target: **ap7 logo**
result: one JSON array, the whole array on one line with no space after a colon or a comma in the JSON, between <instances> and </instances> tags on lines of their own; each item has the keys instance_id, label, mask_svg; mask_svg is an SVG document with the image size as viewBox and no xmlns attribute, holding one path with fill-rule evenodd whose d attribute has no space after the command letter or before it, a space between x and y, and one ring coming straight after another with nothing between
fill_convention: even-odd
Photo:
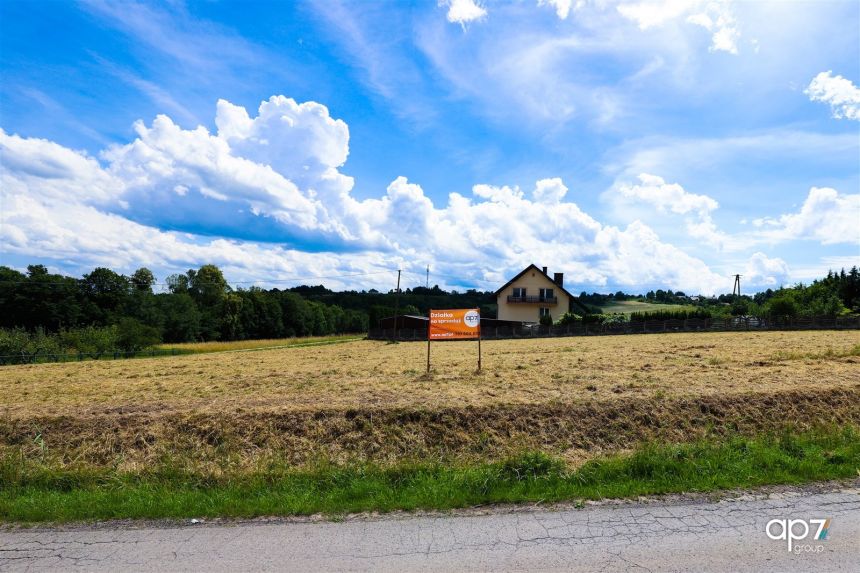
<instances>
[{"instance_id":1,"label":"ap7 logo","mask_svg":"<svg viewBox=\"0 0 860 573\"><path fill-rule=\"evenodd\" d=\"M794 545L794 541L798 541L806 539L809 534L811 529L810 525L817 525L818 527L814 535L813 540L818 541L826 540L829 532L831 518L824 519L812 519L808 520L798 519L774 519L768 522L766 526L766 533L771 540L785 540L789 551L812 551L817 552L823 550L823 546L812 547L811 545Z\"/></svg>"}]
</instances>

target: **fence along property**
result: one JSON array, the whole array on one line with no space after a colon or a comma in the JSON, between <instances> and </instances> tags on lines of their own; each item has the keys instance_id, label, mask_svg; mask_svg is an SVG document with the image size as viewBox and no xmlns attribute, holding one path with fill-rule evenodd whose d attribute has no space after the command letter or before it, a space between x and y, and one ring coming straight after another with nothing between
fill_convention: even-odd
<instances>
[{"instance_id":1,"label":"fence along property","mask_svg":"<svg viewBox=\"0 0 860 573\"><path fill-rule=\"evenodd\" d=\"M769 330L835 330L860 329L860 317L769 318L745 318L713 319L695 319L594 324L544 325L532 324L493 326L482 326L482 339L509 339L551 337L634 334L652 334L672 332L764 331ZM109 351L101 353L20 353L0 356L0 365L45 363L52 362L71 362L89 360L111 360L188 354L184 350L173 348L169 349L148 349L133 351ZM411 328L402 326L397 329L397 339L403 341L427 341L427 328ZM382 329L376 328L369 331L368 340L391 340L395 332L393 328Z\"/></svg>"},{"instance_id":2,"label":"fence along property","mask_svg":"<svg viewBox=\"0 0 860 573\"><path fill-rule=\"evenodd\" d=\"M694 319L591 324L578 323L565 325L548 325L526 324L515 326L482 327L482 339L506 339L575 336L637 334L652 334L672 332L762 331L771 330L801 330L860 329L860 317L764 318L749 317L747 318L707 319ZM397 332L398 341L424 341L427 337L426 328L400 328ZM376 329L369 330L368 338L374 340L390 340L394 335L394 329Z\"/></svg>"}]
</instances>

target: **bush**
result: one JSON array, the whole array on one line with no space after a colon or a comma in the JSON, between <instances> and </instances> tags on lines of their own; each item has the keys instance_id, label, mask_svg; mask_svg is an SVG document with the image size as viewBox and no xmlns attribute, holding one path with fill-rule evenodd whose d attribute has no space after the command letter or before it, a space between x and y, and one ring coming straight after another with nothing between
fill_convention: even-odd
<instances>
[{"instance_id":1,"label":"bush","mask_svg":"<svg viewBox=\"0 0 860 573\"><path fill-rule=\"evenodd\" d=\"M797 306L792 298L784 297L778 297L770 300L767 304L767 312L769 316L786 317L795 317L798 313Z\"/></svg>"},{"instance_id":2,"label":"bush","mask_svg":"<svg viewBox=\"0 0 860 573\"><path fill-rule=\"evenodd\" d=\"M655 321L677 320L696 319L707 319L712 317L712 313L708 310L704 309L689 310L668 310L664 311L634 312L630 314L630 322Z\"/></svg>"},{"instance_id":3,"label":"bush","mask_svg":"<svg viewBox=\"0 0 860 573\"><path fill-rule=\"evenodd\" d=\"M144 324L132 318L124 318L115 326L116 338L116 348L126 351L135 351L150 348L161 342L159 332L153 327Z\"/></svg>"},{"instance_id":4,"label":"bush","mask_svg":"<svg viewBox=\"0 0 860 573\"><path fill-rule=\"evenodd\" d=\"M117 347L115 327L99 327L90 326L72 330L63 330L56 335L63 352L68 353L101 354L113 350Z\"/></svg>"},{"instance_id":5,"label":"bush","mask_svg":"<svg viewBox=\"0 0 860 573\"><path fill-rule=\"evenodd\" d=\"M569 312L565 312L556 323L560 325L565 325L574 324L579 321L582 321L582 317L576 314Z\"/></svg>"},{"instance_id":6,"label":"bush","mask_svg":"<svg viewBox=\"0 0 860 573\"><path fill-rule=\"evenodd\" d=\"M8 356L19 355L27 350L30 338L30 334L23 329L18 328L14 329L4 329L0 330L0 356Z\"/></svg>"},{"instance_id":7,"label":"bush","mask_svg":"<svg viewBox=\"0 0 860 573\"><path fill-rule=\"evenodd\" d=\"M603 324L604 320L607 315L600 313L596 313L594 314L587 314L582 317L582 322L585 324Z\"/></svg>"},{"instance_id":8,"label":"bush","mask_svg":"<svg viewBox=\"0 0 860 573\"><path fill-rule=\"evenodd\" d=\"M750 314L750 302L744 299L738 298L732 303L730 312L732 316L746 316Z\"/></svg>"},{"instance_id":9,"label":"bush","mask_svg":"<svg viewBox=\"0 0 860 573\"><path fill-rule=\"evenodd\" d=\"M622 324L628 321L627 316L622 313L615 313L607 315L603 315L602 324Z\"/></svg>"},{"instance_id":10,"label":"bush","mask_svg":"<svg viewBox=\"0 0 860 573\"><path fill-rule=\"evenodd\" d=\"M0 355L5 356L4 361L11 362L26 362L33 356L62 353L62 349L56 337L48 335L40 327L33 332L28 332L22 329L0 329Z\"/></svg>"},{"instance_id":11,"label":"bush","mask_svg":"<svg viewBox=\"0 0 860 573\"><path fill-rule=\"evenodd\" d=\"M20 328L10 329L0 329L0 355L5 363L18 363L31 361L33 357L62 354L82 354L96 356L117 350L134 351L152 347L161 341L157 330L134 319L124 318L117 325L106 327L89 326L77 329L63 330L54 334L46 334L44 330L38 329L32 332Z\"/></svg>"}]
</instances>

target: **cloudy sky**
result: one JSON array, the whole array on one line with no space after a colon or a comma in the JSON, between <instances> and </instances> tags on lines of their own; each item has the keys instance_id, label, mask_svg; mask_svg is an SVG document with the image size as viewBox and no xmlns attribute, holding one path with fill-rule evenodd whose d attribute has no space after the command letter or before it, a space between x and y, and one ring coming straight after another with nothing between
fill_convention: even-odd
<instances>
[{"instance_id":1,"label":"cloudy sky","mask_svg":"<svg viewBox=\"0 0 860 573\"><path fill-rule=\"evenodd\" d=\"M67 3L6 0L0 4L0 264L22 269L35 262L72 275L103 265L125 272L147 265L159 278L207 263L218 264L233 284L323 283L333 288L392 288L396 268L401 268L405 286L423 285L428 264L433 285L494 289L530 262L564 273L571 291L664 288L707 294L731 291L732 275L741 272L746 291L806 281L860 259L860 3L531 0L512 1L221 3Z\"/></svg>"}]
</instances>

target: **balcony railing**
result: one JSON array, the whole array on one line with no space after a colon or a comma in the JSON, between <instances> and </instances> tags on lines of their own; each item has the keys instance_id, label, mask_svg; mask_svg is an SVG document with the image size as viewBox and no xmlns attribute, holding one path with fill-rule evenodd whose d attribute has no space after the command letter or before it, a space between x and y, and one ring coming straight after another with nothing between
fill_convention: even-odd
<instances>
[{"instance_id":1,"label":"balcony railing","mask_svg":"<svg viewBox=\"0 0 860 573\"><path fill-rule=\"evenodd\" d=\"M507 300L508 303L527 303L538 304L555 305L559 302L557 297L531 296L521 296L519 297L508 295Z\"/></svg>"}]
</instances>

